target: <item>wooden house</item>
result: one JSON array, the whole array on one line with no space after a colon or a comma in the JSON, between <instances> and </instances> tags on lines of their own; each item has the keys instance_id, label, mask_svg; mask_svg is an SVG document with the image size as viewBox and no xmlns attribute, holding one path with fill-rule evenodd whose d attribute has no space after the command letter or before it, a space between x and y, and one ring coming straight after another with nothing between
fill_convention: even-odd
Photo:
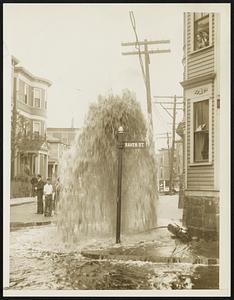
<instances>
[{"instance_id":1,"label":"wooden house","mask_svg":"<svg viewBox=\"0 0 234 300\"><path fill-rule=\"evenodd\" d=\"M207 234L213 237L219 232L219 125L219 114L220 102L219 81L220 59L219 15L214 13L195 13L189 12L184 14L184 55L183 59L184 73L182 85L184 90L185 108L185 141L184 145L185 161L184 169L185 177L185 190L183 220L184 224L196 235L203 235Z\"/></svg>"}]
</instances>

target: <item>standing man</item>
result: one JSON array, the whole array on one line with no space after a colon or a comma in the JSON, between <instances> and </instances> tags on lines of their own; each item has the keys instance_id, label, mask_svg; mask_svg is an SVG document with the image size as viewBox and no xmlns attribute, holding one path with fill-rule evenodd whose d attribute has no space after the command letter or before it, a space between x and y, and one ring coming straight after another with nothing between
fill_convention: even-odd
<instances>
[{"instance_id":1,"label":"standing man","mask_svg":"<svg viewBox=\"0 0 234 300\"><path fill-rule=\"evenodd\" d=\"M55 186L55 194L54 205L54 209L56 213L57 211L57 207L59 202L60 194L60 179L58 176Z\"/></svg>"},{"instance_id":2,"label":"standing man","mask_svg":"<svg viewBox=\"0 0 234 300\"><path fill-rule=\"evenodd\" d=\"M38 174L37 177L37 184L35 188L35 189L37 193L37 214L43 214L43 192L44 184L43 182L40 174Z\"/></svg>"},{"instance_id":3,"label":"standing man","mask_svg":"<svg viewBox=\"0 0 234 300\"><path fill-rule=\"evenodd\" d=\"M52 199L53 191L53 187L51 183L49 178L47 178L47 181L44 187L45 203L45 211L44 216L49 217L53 216L52 215Z\"/></svg>"},{"instance_id":4,"label":"standing man","mask_svg":"<svg viewBox=\"0 0 234 300\"><path fill-rule=\"evenodd\" d=\"M37 180L36 175L33 175L32 180L31 178L32 190L32 197L35 197L36 196L36 192L35 188L37 184Z\"/></svg>"}]
</instances>

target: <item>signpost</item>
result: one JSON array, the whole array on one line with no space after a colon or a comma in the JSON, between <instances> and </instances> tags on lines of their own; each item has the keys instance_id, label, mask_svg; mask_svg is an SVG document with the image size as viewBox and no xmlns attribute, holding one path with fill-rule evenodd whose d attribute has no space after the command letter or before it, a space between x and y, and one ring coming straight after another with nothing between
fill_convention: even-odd
<instances>
[{"instance_id":1,"label":"signpost","mask_svg":"<svg viewBox=\"0 0 234 300\"><path fill-rule=\"evenodd\" d=\"M123 149L143 149L147 146L146 145L145 141L123 141L123 137L124 131L122 126L120 126L118 130L118 172L117 193L117 207L116 228L116 243L120 243L121 222L121 200L122 180L122 153Z\"/></svg>"}]
</instances>

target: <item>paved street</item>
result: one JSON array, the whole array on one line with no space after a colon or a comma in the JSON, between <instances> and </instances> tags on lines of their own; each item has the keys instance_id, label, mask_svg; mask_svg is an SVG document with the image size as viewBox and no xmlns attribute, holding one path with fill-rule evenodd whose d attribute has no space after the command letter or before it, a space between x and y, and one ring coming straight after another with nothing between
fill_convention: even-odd
<instances>
[{"instance_id":1,"label":"paved street","mask_svg":"<svg viewBox=\"0 0 234 300\"><path fill-rule=\"evenodd\" d=\"M158 219L158 225L168 225L168 223L173 222L175 222L180 223L182 219L182 215L183 211L182 209L178 209L178 202L179 198L178 194L170 196L171 195L160 195L159 197L159 201L157 213Z\"/></svg>"},{"instance_id":2,"label":"paved street","mask_svg":"<svg viewBox=\"0 0 234 300\"><path fill-rule=\"evenodd\" d=\"M115 244L115 239L94 239L86 241L79 241L74 247L63 245L57 236L55 224L49 224L44 222L56 221L56 217L48 218L36 214L36 202L19 205L19 200L17 205L11 206L11 224L20 230L11 230L10 257L10 289L120 289L163 289L167 288L194 289L204 288L204 281L206 288L216 288L218 284L218 244L202 241L193 241L189 243L184 243L172 237L167 228L156 229L146 232L121 237L121 244ZM178 209L178 195L172 196L160 196L158 208L159 225L166 225L171 222L179 222L183 211ZM30 226L35 225L43 225L43 226Z\"/></svg>"},{"instance_id":3,"label":"paved street","mask_svg":"<svg viewBox=\"0 0 234 300\"><path fill-rule=\"evenodd\" d=\"M20 227L20 223L25 225L30 223L42 222L55 221L55 217L45 217L41 215L36 214L37 206L36 202L36 198L23 198L21 199L11 200L11 204L10 213L10 220L11 224L15 223L14 224ZM158 210L158 225L168 225L169 222L175 222L179 223L182 217L182 209L178 209L178 195L169 196L165 195L160 195L159 199Z\"/></svg>"}]
</instances>

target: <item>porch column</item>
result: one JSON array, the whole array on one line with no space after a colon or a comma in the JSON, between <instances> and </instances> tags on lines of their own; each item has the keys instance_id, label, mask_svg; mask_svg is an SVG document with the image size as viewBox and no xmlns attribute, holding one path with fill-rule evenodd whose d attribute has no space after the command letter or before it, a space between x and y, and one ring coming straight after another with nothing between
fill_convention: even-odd
<instances>
[{"instance_id":1,"label":"porch column","mask_svg":"<svg viewBox=\"0 0 234 300\"><path fill-rule=\"evenodd\" d=\"M45 169L46 179L48 176L48 156L46 153L45 158Z\"/></svg>"},{"instance_id":2,"label":"porch column","mask_svg":"<svg viewBox=\"0 0 234 300\"><path fill-rule=\"evenodd\" d=\"M37 158L37 172L39 175L41 170L40 169L40 157L41 157L40 153L38 153Z\"/></svg>"},{"instance_id":3,"label":"porch column","mask_svg":"<svg viewBox=\"0 0 234 300\"><path fill-rule=\"evenodd\" d=\"M52 181L55 175L55 162L53 163L52 172L52 177L51 179Z\"/></svg>"}]
</instances>

